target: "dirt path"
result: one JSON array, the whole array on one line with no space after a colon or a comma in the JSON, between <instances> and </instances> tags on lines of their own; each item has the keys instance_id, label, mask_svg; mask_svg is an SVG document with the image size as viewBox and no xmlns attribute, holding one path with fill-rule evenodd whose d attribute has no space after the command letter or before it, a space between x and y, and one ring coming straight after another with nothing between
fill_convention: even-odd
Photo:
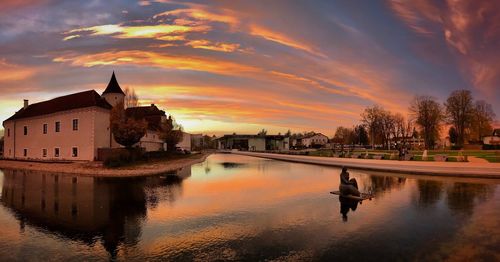
<instances>
[{"instance_id":1,"label":"dirt path","mask_svg":"<svg viewBox=\"0 0 500 262\"><path fill-rule=\"evenodd\" d=\"M145 176L165 173L198 163L203 162L210 153L200 153L191 155L181 158L160 160L156 160L145 163L129 166L117 168L105 168L101 162L60 163L49 163L7 160L0 160L0 168L5 169L14 169L40 171L68 174L77 174L83 176L108 177L124 177Z\"/></svg>"}]
</instances>

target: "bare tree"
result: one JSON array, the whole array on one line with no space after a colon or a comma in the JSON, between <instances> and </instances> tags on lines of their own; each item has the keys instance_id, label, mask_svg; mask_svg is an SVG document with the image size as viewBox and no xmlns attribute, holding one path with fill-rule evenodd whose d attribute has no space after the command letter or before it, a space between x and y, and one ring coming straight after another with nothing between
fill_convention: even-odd
<instances>
[{"instance_id":1,"label":"bare tree","mask_svg":"<svg viewBox=\"0 0 500 262\"><path fill-rule=\"evenodd\" d=\"M125 96L124 100L125 108L136 107L138 106L138 97L135 92L135 90L128 87L126 87L124 91L125 95Z\"/></svg>"},{"instance_id":2,"label":"bare tree","mask_svg":"<svg viewBox=\"0 0 500 262\"><path fill-rule=\"evenodd\" d=\"M442 106L432 97L428 96L416 96L411 103L409 109L411 116L415 123L421 130L421 134L424 139L426 149L431 149L435 146L436 141L439 137L439 132L444 118Z\"/></svg>"},{"instance_id":3,"label":"bare tree","mask_svg":"<svg viewBox=\"0 0 500 262\"><path fill-rule=\"evenodd\" d=\"M365 108L365 109L361 115L361 120L366 126L369 132L369 135L372 146L378 143L383 143L382 126L382 122L383 108L377 105L373 105L375 106Z\"/></svg>"},{"instance_id":4,"label":"bare tree","mask_svg":"<svg viewBox=\"0 0 500 262\"><path fill-rule=\"evenodd\" d=\"M457 132L457 145L463 146L464 142L466 138L466 133L471 126L474 115L473 99L470 90L457 90L452 92L445 103L447 120L448 123L454 126Z\"/></svg>"},{"instance_id":5,"label":"bare tree","mask_svg":"<svg viewBox=\"0 0 500 262\"><path fill-rule=\"evenodd\" d=\"M405 119L405 118L401 113L397 113L393 115L394 122L393 135L394 138L399 139L404 143L406 143L407 138L412 136L413 128L413 124L410 118Z\"/></svg>"},{"instance_id":6,"label":"bare tree","mask_svg":"<svg viewBox=\"0 0 500 262\"><path fill-rule=\"evenodd\" d=\"M490 135L493 129L492 127L492 123L496 116L492 108L491 104L490 104L483 100L477 100L474 105L474 115L471 128L471 135L480 142L485 135Z\"/></svg>"},{"instance_id":7,"label":"bare tree","mask_svg":"<svg viewBox=\"0 0 500 262\"><path fill-rule=\"evenodd\" d=\"M342 144L342 145L346 144L350 144L354 143L354 139L355 135L353 129L344 127L343 126L339 126L336 130L335 134L333 138L333 141L336 143Z\"/></svg>"}]
</instances>

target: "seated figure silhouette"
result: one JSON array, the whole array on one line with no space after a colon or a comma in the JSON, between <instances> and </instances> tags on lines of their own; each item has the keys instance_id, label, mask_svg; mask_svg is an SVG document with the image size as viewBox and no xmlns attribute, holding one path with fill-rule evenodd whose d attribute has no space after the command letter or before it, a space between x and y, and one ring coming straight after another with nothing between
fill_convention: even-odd
<instances>
[{"instance_id":1,"label":"seated figure silhouette","mask_svg":"<svg viewBox=\"0 0 500 262\"><path fill-rule=\"evenodd\" d=\"M352 178L351 180L349 177L349 172L347 172L347 168L343 166L340 176L340 181L339 190L341 195L345 196L350 195L359 196L361 195L358 189L358 187L356 179Z\"/></svg>"}]
</instances>

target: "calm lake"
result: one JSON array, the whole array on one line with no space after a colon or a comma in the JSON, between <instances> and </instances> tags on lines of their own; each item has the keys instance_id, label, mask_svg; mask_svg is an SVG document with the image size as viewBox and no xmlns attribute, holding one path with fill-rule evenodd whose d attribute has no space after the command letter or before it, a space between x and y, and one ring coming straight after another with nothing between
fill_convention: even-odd
<instances>
[{"instance_id":1,"label":"calm lake","mask_svg":"<svg viewBox=\"0 0 500 262\"><path fill-rule=\"evenodd\" d=\"M374 191L375 198L361 203L340 201L339 197L328 192L338 189L340 169L226 154L212 155L204 162L171 174L139 178L96 178L24 171L0 170L0 261L105 260L162 260L181 261L242 260L257 261L264 260L299 261L305 260L344 261L443 261L500 261L500 181L492 180L428 177L379 173L350 170L351 177L357 178L361 191Z\"/></svg>"}]
</instances>

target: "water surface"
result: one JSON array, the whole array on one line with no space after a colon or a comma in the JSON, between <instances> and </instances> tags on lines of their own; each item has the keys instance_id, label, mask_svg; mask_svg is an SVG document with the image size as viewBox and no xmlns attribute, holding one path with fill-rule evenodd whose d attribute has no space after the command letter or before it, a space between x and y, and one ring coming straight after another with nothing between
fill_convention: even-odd
<instances>
[{"instance_id":1,"label":"water surface","mask_svg":"<svg viewBox=\"0 0 500 262\"><path fill-rule=\"evenodd\" d=\"M171 174L139 178L96 178L14 170L0 170L0 260L135 260L269 260L382 261L407 260L500 261L500 203L499 182L492 180L428 177L355 171L351 170L351 176L357 179L362 191L374 191L375 198L361 203L340 201L339 197L327 192L338 189L339 169L226 154L211 155L204 162Z\"/></svg>"}]
</instances>

